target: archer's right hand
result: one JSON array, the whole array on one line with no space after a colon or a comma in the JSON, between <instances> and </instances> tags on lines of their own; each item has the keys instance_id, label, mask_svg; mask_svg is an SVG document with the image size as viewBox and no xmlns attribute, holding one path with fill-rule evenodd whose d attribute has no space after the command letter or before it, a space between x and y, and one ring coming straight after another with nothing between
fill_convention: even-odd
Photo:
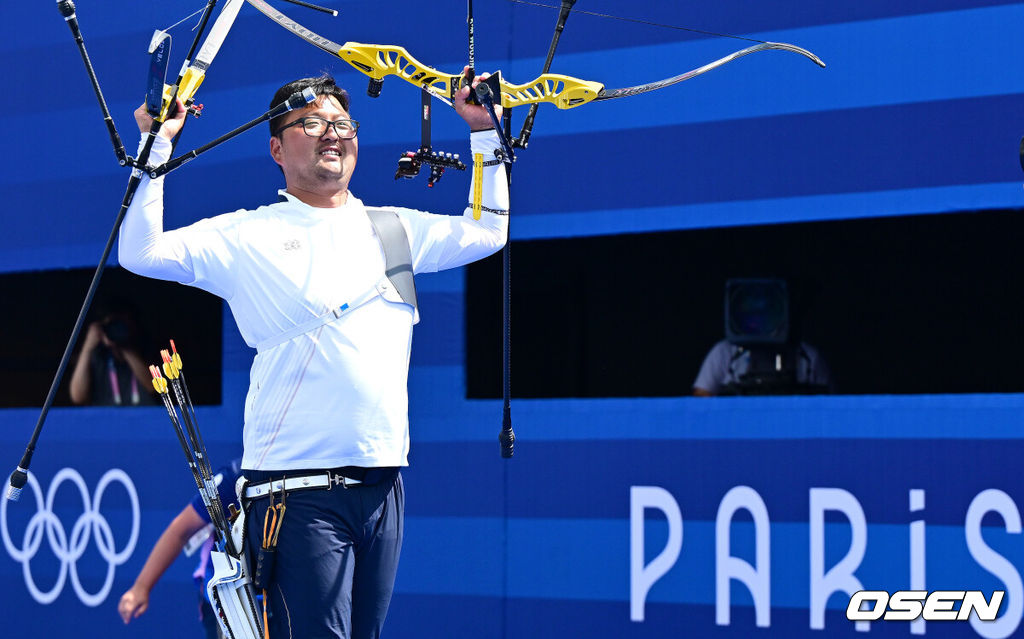
<instances>
[{"instance_id":1,"label":"archer's right hand","mask_svg":"<svg viewBox=\"0 0 1024 639\"><path fill-rule=\"evenodd\" d=\"M174 138L182 128L187 111L183 103L179 98L176 101L177 108L174 116L164 121L159 132L159 136L169 140ZM135 111L134 115L141 132L145 134L150 131L153 123L153 117L149 115L145 102Z\"/></svg>"},{"instance_id":2,"label":"archer's right hand","mask_svg":"<svg viewBox=\"0 0 1024 639\"><path fill-rule=\"evenodd\" d=\"M128 624L131 620L140 616L147 610L149 594L137 586L130 589L123 594L118 605L118 611L124 623Z\"/></svg>"}]
</instances>

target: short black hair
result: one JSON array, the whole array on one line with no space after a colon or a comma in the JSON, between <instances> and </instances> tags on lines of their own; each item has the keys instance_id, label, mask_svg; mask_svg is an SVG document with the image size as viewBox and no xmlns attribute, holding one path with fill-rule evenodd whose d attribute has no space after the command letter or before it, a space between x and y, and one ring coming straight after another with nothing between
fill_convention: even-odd
<instances>
[{"instance_id":1,"label":"short black hair","mask_svg":"<svg viewBox=\"0 0 1024 639\"><path fill-rule=\"evenodd\" d=\"M333 77L325 73L317 77L304 78L290 82L277 90L270 104L271 109L282 103L293 94L311 88L318 98L322 96L334 96L347 113L349 109L350 101L348 92L337 86ZM271 136L276 136L283 121L287 116L287 112L269 121Z\"/></svg>"}]
</instances>

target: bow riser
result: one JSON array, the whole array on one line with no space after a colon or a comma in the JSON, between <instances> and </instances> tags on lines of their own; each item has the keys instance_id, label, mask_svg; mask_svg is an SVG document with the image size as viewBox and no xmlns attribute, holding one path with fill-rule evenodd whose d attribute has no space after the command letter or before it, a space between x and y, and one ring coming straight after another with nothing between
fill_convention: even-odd
<instances>
[{"instance_id":1,"label":"bow riser","mask_svg":"<svg viewBox=\"0 0 1024 639\"><path fill-rule=\"evenodd\" d=\"M193 67L189 67L181 77L177 85L164 84L163 101L164 104L160 118L163 122L166 118L169 107L175 96L175 89L177 89L177 95L188 108L194 101L194 97L205 78L205 71L198 70Z\"/></svg>"},{"instance_id":2,"label":"bow riser","mask_svg":"<svg viewBox=\"0 0 1024 639\"><path fill-rule=\"evenodd\" d=\"M422 63L413 57L404 47L349 42L341 46L338 56L372 79L379 81L390 75L396 76L421 88L449 105L462 84L462 76L457 74L447 74ZM512 84L502 80L500 84L501 104L506 108L547 102L562 110L576 107L596 99L604 89L603 84L558 74L542 74L534 81L522 84Z\"/></svg>"},{"instance_id":3,"label":"bow riser","mask_svg":"<svg viewBox=\"0 0 1024 639\"><path fill-rule=\"evenodd\" d=\"M421 63L410 55L405 48L398 46L377 45L348 42L341 46L337 55L362 73L377 81L383 80L386 76L393 75L401 78L423 89L436 98L450 105L452 98L459 88L460 77L450 74L446 74Z\"/></svg>"},{"instance_id":4,"label":"bow riser","mask_svg":"<svg viewBox=\"0 0 1024 639\"><path fill-rule=\"evenodd\" d=\"M584 80L559 74L545 73L531 83L515 85L504 82L501 83L503 107L512 107L530 104L550 103L561 109L568 109L583 105L597 99L604 90L604 85L598 82Z\"/></svg>"}]
</instances>

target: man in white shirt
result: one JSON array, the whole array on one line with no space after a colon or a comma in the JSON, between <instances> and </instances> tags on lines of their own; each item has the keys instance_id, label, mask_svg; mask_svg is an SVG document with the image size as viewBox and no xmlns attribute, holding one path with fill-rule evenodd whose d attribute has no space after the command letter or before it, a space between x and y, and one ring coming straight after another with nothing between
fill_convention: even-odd
<instances>
[{"instance_id":1,"label":"man in white shirt","mask_svg":"<svg viewBox=\"0 0 1024 639\"><path fill-rule=\"evenodd\" d=\"M390 599L402 540L404 493L398 468L408 464L407 376L413 324L418 320L414 293L398 290L386 242L373 215L399 221L408 245L406 271L429 272L460 266L491 254L503 246L507 235L508 190L503 164L494 160L499 141L484 107L467 103L468 86L455 97L455 109L471 127L471 147L485 158L479 220L468 206L463 216L434 215L408 209L367 207L348 190L358 155L358 123L350 118L348 96L328 77L298 80L280 88L270 105L275 106L294 93L311 87L318 97L314 103L271 120L270 155L283 171L286 186L278 203L204 219L183 229L162 231L162 179L144 179L121 228L119 262L134 273L200 287L227 300L245 342L257 349L245 406L243 471L249 483L247 552L256 582L268 593L271 637L366 639L379 636ZM178 115L162 126L152 162L165 161L185 115L179 103ZM273 541L264 535L264 519L272 519L271 502L280 503L283 495L287 503L274 553L259 550ZM147 132L152 122L143 106L135 114L141 130Z\"/></svg>"}]
</instances>

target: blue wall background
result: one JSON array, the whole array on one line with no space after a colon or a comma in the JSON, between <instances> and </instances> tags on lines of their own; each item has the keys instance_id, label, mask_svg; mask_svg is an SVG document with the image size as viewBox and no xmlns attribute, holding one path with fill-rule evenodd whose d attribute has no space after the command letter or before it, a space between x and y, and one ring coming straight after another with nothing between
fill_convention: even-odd
<instances>
[{"instance_id":1,"label":"blue wall background","mask_svg":"<svg viewBox=\"0 0 1024 639\"><path fill-rule=\"evenodd\" d=\"M462 272L420 277L423 322L418 326L410 385L413 451L408 472L408 538L387 629L391 637L641 637L858 636L842 614L847 598L831 596L824 631L810 629L810 490L840 487L858 499L867 520L867 548L856 574L866 589L910 588L910 523L925 521L927 589L1007 589L1005 625L978 630L964 623L927 624L927 636L1005 636L1020 620L1021 590L981 566L966 544L965 514L979 492L996 488L1019 505L1020 395L894 396L696 399L520 400L512 406L518 442L514 460L498 458L499 401L465 400ZM827 61L826 71L783 51L757 54L669 90L564 112L542 108L530 146L514 169L513 240L1018 207L1023 204L1016 145L1024 129L1024 78L1020 71L1024 4L988 0L879 1L670 3L582 0L577 8L798 44ZM0 35L8 100L0 115L0 200L5 203L0 273L91 266L98 256L123 192L126 173L117 167L76 49L52 2L6 5ZM174 637L196 635L190 562L180 559L154 591L149 613L125 628L114 610L162 529L189 499L191 482L161 408L52 410L32 467L44 494L61 468L76 469L91 495L107 470L120 467L130 476L141 506L137 543L124 564L116 566L105 602L89 608L75 595L71 570L89 594L103 590L108 570L94 532L77 561L61 566L50 549L61 544L57 529L28 542L41 544L31 563L0 554L5 634ZM199 93L205 115L189 124L180 149L193 148L261 113L275 87L295 77L330 71L353 93L353 115L363 122L360 167L352 189L362 200L458 213L466 200L467 177L450 173L436 188L392 180L396 155L418 143L418 93L392 77L376 102L364 97L365 77L287 33L246 5ZM619 87L664 78L746 46L736 41L577 15L570 19L553 70ZM201 7L199 2L131 3L80 1L79 20L108 101L130 150L135 146L131 113L143 97L149 35ZM342 12L335 20L291 7L285 12L335 41L398 43L439 69L461 69L465 56L464 3L325 2ZM261 131L234 140L168 178L168 226L271 200L281 183ZM758 628L750 595L734 581L730 625L715 624L715 520L721 498L734 486L751 486L763 498L771 521L771 626ZM680 507L685 534L679 559L647 595L645 621L630 621L630 486L661 486ZM478 66L520 81L537 76L555 18L551 10L494 0L475 3ZM198 409L215 460L237 455L242 401L252 354L225 313L222 405ZM984 516L982 537L1018 574L1024 566L1022 539L1006 510ZM0 451L13 469L36 420L37 409L0 410ZM116 482L105 492L101 511L112 526L115 551L128 547L132 520L127 492ZM28 493L4 510L10 545L24 549L26 524L38 507ZM437 110L434 146L468 153L463 126L453 114ZM827 518L826 568L842 558L850 542L850 523L840 516ZM76 490L65 484L53 505L68 537L83 507ZM732 529L733 554L753 562L753 524L741 514ZM651 509L645 527L648 562L667 542L666 520ZM26 588L26 570L44 591L66 578L53 604L39 605ZM908 636L906 623L874 623L871 636ZM32 312L31 300L3 300L6 312ZM925 490L926 507L911 513L908 491ZM179 61L190 37L178 28L173 52Z\"/></svg>"}]
</instances>

